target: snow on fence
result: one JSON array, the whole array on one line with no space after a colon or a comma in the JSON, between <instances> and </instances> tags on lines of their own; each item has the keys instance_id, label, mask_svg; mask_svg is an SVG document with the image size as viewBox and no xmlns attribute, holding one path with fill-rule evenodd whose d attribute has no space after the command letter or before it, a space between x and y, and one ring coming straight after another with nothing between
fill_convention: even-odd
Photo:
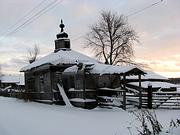
<instances>
[{"instance_id":1,"label":"snow on fence","mask_svg":"<svg viewBox=\"0 0 180 135\"><path fill-rule=\"evenodd\" d=\"M147 91L143 91L143 89L142 88L136 89L128 88L128 91L130 91L126 94L127 102L132 104L138 107L139 108L146 108L153 109L151 108L157 109L155 108L166 109L180 109L180 93L179 91L169 92L153 92L152 88L153 87L149 86Z\"/></svg>"},{"instance_id":2,"label":"snow on fence","mask_svg":"<svg viewBox=\"0 0 180 135\"><path fill-rule=\"evenodd\" d=\"M29 92L19 91L15 91L9 90L11 91L0 91L0 96L8 97L12 97L26 100L30 100L44 103L50 103L57 102L53 100L52 97L56 97L56 99L59 99L60 94L58 93L60 92L52 92L54 93L50 92Z\"/></svg>"},{"instance_id":3,"label":"snow on fence","mask_svg":"<svg viewBox=\"0 0 180 135\"><path fill-rule=\"evenodd\" d=\"M98 96L99 94L98 98L99 106L101 107L108 106L106 107L110 106L121 107L125 110L126 110L126 90L118 88L114 89L108 88L99 88L98 91ZM114 91L116 93L117 92L119 93L118 97L112 97L112 95L109 95L109 93L113 94ZM108 95L107 93L108 92Z\"/></svg>"},{"instance_id":4,"label":"snow on fence","mask_svg":"<svg viewBox=\"0 0 180 135\"><path fill-rule=\"evenodd\" d=\"M153 92L149 86L148 91L143 91L142 88L136 89L134 89L126 87L126 90L116 89L105 88L101 88L97 91L107 93L119 92L121 94L117 97L102 95L100 94L98 97L99 106L114 106L121 107L125 110L129 104L133 105L139 108L152 108L157 109L155 108L172 109L180 109L180 91L168 92ZM30 92L18 91L11 89L12 90L8 90L4 91L0 90L0 96L9 97L13 97L26 100L30 100L37 101L45 103L50 103L57 102L61 97L59 96L61 96L59 91L47 92ZM110 101L112 102L107 102Z\"/></svg>"}]
</instances>

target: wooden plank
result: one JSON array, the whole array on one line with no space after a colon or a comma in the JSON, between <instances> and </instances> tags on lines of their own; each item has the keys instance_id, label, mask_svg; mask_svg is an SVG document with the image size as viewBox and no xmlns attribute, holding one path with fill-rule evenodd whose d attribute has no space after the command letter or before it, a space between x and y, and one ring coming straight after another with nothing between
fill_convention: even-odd
<instances>
[{"instance_id":1,"label":"wooden plank","mask_svg":"<svg viewBox=\"0 0 180 135\"><path fill-rule=\"evenodd\" d=\"M99 90L104 91L111 91L124 92L126 90L120 89L116 89L118 88L113 89L109 88L99 88Z\"/></svg>"},{"instance_id":2,"label":"wooden plank","mask_svg":"<svg viewBox=\"0 0 180 135\"><path fill-rule=\"evenodd\" d=\"M142 105L142 94L141 81L141 75L138 75L139 83L139 89L140 87L139 92L139 109L141 109Z\"/></svg>"},{"instance_id":3,"label":"wooden plank","mask_svg":"<svg viewBox=\"0 0 180 135\"><path fill-rule=\"evenodd\" d=\"M176 105L170 104L172 105L167 104L163 104L159 106L162 106L160 107L165 106L175 106L180 107L180 105Z\"/></svg>"},{"instance_id":4,"label":"wooden plank","mask_svg":"<svg viewBox=\"0 0 180 135\"><path fill-rule=\"evenodd\" d=\"M153 92L153 94L156 94L163 95L165 94L170 95L168 94L173 95L180 95L180 92Z\"/></svg>"},{"instance_id":5,"label":"wooden plank","mask_svg":"<svg viewBox=\"0 0 180 135\"><path fill-rule=\"evenodd\" d=\"M175 109L179 110L180 108L178 107L179 108L173 107L158 107L158 109L170 109L177 110Z\"/></svg>"},{"instance_id":6,"label":"wooden plank","mask_svg":"<svg viewBox=\"0 0 180 135\"><path fill-rule=\"evenodd\" d=\"M180 97L180 96L176 95L153 95L153 97Z\"/></svg>"},{"instance_id":7,"label":"wooden plank","mask_svg":"<svg viewBox=\"0 0 180 135\"><path fill-rule=\"evenodd\" d=\"M148 96L147 94L148 99L147 100L148 104L146 105L148 105L148 109L152 109L152 85L148 85Z\"/></svg>"},{"instance_id":8,"label":"wooden plank","mask_svg":"<svg viewBox=\"0 0 180 135\"><path fill-rule=\"evenodd\" d=\"M153 99L154 101L158 100L162 101L161 100L165 101L166 100L177 100L175 101L179 100L180 100L180 99L176 99L172 98L173 99L170 98L166 99L168 98L164 99L166 98L162 99L156 98L158 99L154 98Z\"/></svg>"},{"instance_id":9,"label":"wooden plank","mask_svg":"<svg viewBox=\"0 0 180 135\"><path fill-rule=\"evenodd\" d=\"M123 109L126 110L126 91L124 91L123 94Z\"/></svg>"},{"instance_id":10,"label":"wooden plank","mask_svg":"<svg viewBox=\"0 0 180 135\"><path fill-rule=\"evenodd\" d=\"M139 95L132 95L126 94L127 97L139 97Z\"/></svg>"},{"instance_id":11,"label":"wooden plank","mask_svg":"<svg viewBox=\"0 0 180 135\"><path fill-rule=\"evenodd\" d=\"M128 100L127 98L127 102L137 103L138 106L139 102L135 100Z\"/></svg>"}]
</instances>

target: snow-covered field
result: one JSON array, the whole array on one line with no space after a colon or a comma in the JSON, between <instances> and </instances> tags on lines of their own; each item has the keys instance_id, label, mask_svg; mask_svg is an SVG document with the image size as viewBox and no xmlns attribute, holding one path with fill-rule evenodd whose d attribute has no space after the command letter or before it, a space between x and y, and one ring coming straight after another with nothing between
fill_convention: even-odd
<instances>
[{"instance_id":1,"label":"snow-covered field","mask_svg":"<svg viewBox=\"0 0 180 135\"><path fill-rule=\"evenodd\" d=\"M138 123L135 119L134 115L128 112L121 109L107 109L97 108L92 110L88 110L72 107L61 106L55 105L49 105L32 102L24 102L23 100L19 100L14 98L10 98L0 97L0 135L60 135L131 135L128 129L129 126L133 135L138 135L136 127L139 127ZM167 134L180 135L180 127L175 129L170 133L165 133L169 126L170 120L180 118L180 110L156 110L156 112L158 119L163 126L163 130L165 135Z\"/></svg>"}]
</instances>

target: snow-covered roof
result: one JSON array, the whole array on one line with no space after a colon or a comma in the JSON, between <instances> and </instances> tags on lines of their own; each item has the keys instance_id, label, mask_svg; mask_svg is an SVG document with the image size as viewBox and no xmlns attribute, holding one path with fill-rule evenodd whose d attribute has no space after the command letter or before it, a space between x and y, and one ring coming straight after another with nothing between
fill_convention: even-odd
<instances>
[{"instance_id":1,"label":"snow-covered roof","mask_svg":"<svg viewBox=\"0 0 180 135\"><path fill-rule=\"evenodd\" d=\"M177 87L177 85L171 83L165 82L159 82L147 81L143 81L145 82L141 82L141 86L144 88L148 88L148 85L151 84L153 88L160 88L158 87L163 88ZM130 82L129 84L137 86L139 86L139 82Z\"/></svg>"},{"instance_id":2,"label":"snow-covered roof","mask_svg":"<svg viewBox=\"0 0 180 135\"><path fill-rule=\"evenodd\" d=\"M137 69L143 72L142 70L134 66L116 66L103 64L92 58L77 52L70 49L62 49L57 52L54 53L54 52L36 61L21 69L20 71L26 71L39 66L46 64L58 65L59 64L75 64L82 63L85 65L93 65L92 68L92 70L90 70L91 73L96 74L120 74L125 73L136 68ZM76 65L65 70L65 72L74 72L78 69Z\"/></svg>"},{"instance_id":3,"label":"snow-covered roof","mask_svg":"<svg viewBox=\"0 0 180 135\"><path fill-rule=\"evenodd\" d=\"M49 64L56 65L61 63L62 64L73 64L87 62L97 63L98 61L92 58L77 52L70 49L63 49L59 50L60 51L54 53L54 52L34 62L25 67L24 67L19 71L26 71L31 69L45 64Z\"/></svg>"},{"instance_id":4,"label":"snow-covered roof","mask_svg":"<svg viewBox=\"0 0 180 135\"><path fill-rule=\"evenodd\" d=\"M103 75L101 74L120 74L128 72L136 68L142 71L143 73L143 71L135 66L119 66L111 65L96 63L98 64L94 64L93 66L93 70L92 68L91 73Z\"/></svg>"},{"instance_id":5,"label":"snow-covered roof","mask_svg":"<svg viewBox=\"0 0 180 135\"><path fill-rule=\"evenodd\" d=\"M72 66L68 68L67 67L64 71L64 73L73 73L78 71L78 67L79 66L76 65Z\"/></svg>"},{"instance_id":6,"label":"snow-covered roof","mask_svg":"<svg viewBox=\"0 0 180 135\"><path fill-rule=\"evenodd\" d=\"M1 82L4 83L18 83L19 81L19 76L13 75L3 75L1 78Z\"/></svg>"},{"instance_id":7,"label":"snow-covered roof","mask_svg":"<svg viewBox=\"0 0 180 135\"><path fill-rule=\"evenodd\" d=\"M121 74L126 73L134 69L137 69L141 71L142 73L143 71L135 66L117 66L104 64L98 63L94 63L93 66L92 64L89 72L93 74L101 74L99 75L108 74ZM77 72L78 68L78 66L76 65L73 66L68 68L64 70L64 74L65 73Z\"/></svg>"},{"instance_id":8,"label":"snow-covered roof","mask_svg":"<svg viewBox=\"0 0 180 135\"><path fill-rule=\"evenodd\" d=\"M146 74L140 78L145 79L153 79L164 80L168 80L168 78L160 75L151 71L144 71L148 74ZM128 76L127 79L138 79L138 76Z\"/></svg>"},{"instance_id":9,"label":"snow-covered roof","mask_svg":"<svg viewBox=\"0 0 180 135\"><path fill-rule=\"evenodd\" d=\"M21 75L3 75L0 80L1 80L2 83L16 83L18 85L24 85L25 84L24 81L24 77L21 73Z\"/></svg>"},{"instance_id":10,"label":"snow-covered roof","mask_svg":"<svg viewBox=\"0 0 180 135\"><path fill-rule=\"evenodd\" d=\"M20 85L25 85L25 81L24 74L20 74L19 77L19 82L15 84Z\"/></svg>"}]
</instances>

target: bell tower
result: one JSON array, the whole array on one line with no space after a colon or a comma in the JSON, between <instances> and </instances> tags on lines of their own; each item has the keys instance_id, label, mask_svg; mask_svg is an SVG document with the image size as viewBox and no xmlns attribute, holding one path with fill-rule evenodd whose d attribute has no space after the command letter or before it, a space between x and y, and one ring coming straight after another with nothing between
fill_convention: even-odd
<instances>
[{"instance_id":1,"label":"bell tower","mask_svg":"<svg viewBox=\"0 0 180 135\"><path fill-rule=\"evenodd\" d=\"M64 29L65 25L64 25L62 20L61 19L61 24L59 26L61 29L60 33L56 35L57 39L55 41L55 48L54 52L56 52L62 49L70 49L70 39L68 38L68 34L64 32Z\"/></svg>"}]
</instances>

